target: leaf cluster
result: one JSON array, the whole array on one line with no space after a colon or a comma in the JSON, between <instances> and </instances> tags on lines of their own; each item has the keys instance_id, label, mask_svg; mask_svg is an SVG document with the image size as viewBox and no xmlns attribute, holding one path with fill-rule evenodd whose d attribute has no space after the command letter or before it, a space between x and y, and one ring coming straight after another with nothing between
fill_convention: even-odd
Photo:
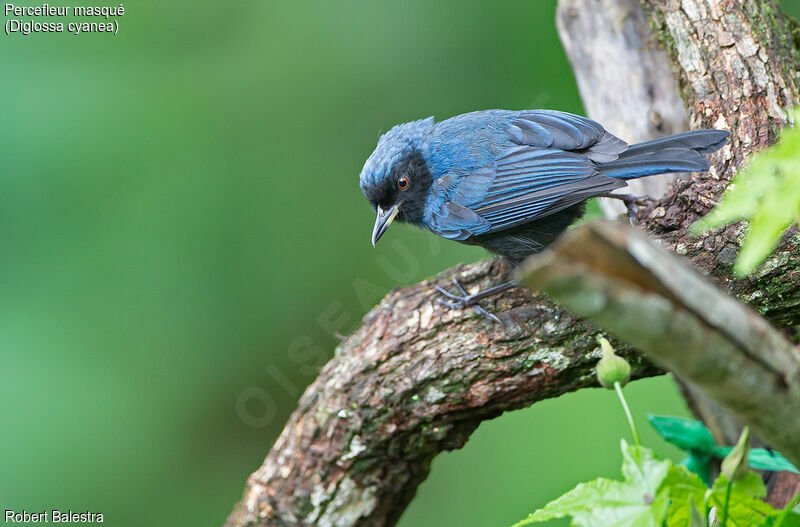
<instances>
[{"instance_id":1,"label":"leaf cluster","mask_svg":"<svg viewBox=\"0 0 800 527\"><path fill-rule=\"evenodd\" d=\"M662 438L688 453L680 463L699 476L705 484L710 485L709 460L714 459L722 459L732 451L733 447L727 446L717 446L710 431L701 421L677 417L647 415L648 421ZM748 464L753 469L769 471L788 471L800 474L799 470L777 451L760 448L751 448L748 454Z\"/></svg>"},{"instance_id":2,"label":"leaf cluster","mask_svg":"<svg viewBox=\"0 0 800 527\"><path fill-rule=\"evenodd\" d=\"M759 475L751 471L742 479L732 483L729 498L725 499L729 483L722 474L710 488L694 473L684 466L674 465L669 460L659 461L649 448L629 445L622 439L622 481L600 478L579 485L514 525L519 527L571 515L573 527L702 527L709 527L708 519L712 509L723 510L727 501L728 527L800 527L800 514L791 508L793 504L782 510L776 510L762 500L766 495L766 489Z\"/></svg>"},{"instance_id":3,"label":"leaf cluster","mask_svg":"<svg viewBox=\"0 0 800 527\"><path fill-rule=\"evenodd\" d=\"M800 527L800 513L797 509L798 496L786 509L776 510L762 499L766 496L766 489L760 475L750 470L740 479L730 483L722 473L711 485L689 467L707 465L710 458L727 455L732 447L717 447L709 431L700 422L680 418L647 416L661 436L688 452L689 456L682 464L674 465L670 460L659 460L650 449L621 442L622 460L622 481L600 478L581 484L544 506L513 526L518 527L569 516L574 527L712 527L719 524L720 511L725 511L725 527ZM767 470L798 470L777 453L771 453L763 449L751 449L748 456L750 466Z\"/></svg>"}]
</instances>

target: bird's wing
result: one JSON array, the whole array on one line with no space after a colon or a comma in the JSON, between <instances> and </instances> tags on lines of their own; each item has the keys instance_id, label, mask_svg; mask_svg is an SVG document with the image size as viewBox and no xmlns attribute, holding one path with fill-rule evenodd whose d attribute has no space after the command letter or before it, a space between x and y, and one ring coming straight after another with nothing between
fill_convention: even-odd
<instances>
[{"instance_id":1,"label":"bird's wing","mask_svg":"<svg viewBox=\"0 0 800 527\"><path fill-rule=\"evenodd\" d=\"M499 165L493 181L480 201L470 203L468 207L492 226L487 232L495 232L516 226L557 212L595 196L626 186L626 182L600 174L591 163L582 164L583 156L562 151L542 150L531 151L526 148L511 155L523 157L539 154L531 164L510 168L503 164Z\"/></svg>"},{"instance_id":2,"label":"bird's wing","mask_svg":"<svg viewBox=\"0 0 800 527\"><path fill-rule=\"evenodd\" d=\"M426 224L430 230L448 239L463 241L473 236L489 232L492 228L491 223L469 208L456 202L447 200L443 196L442 188L434 184L433 200L436 204L430 214Z\"/></svg>"},{"instance_id":3,"label":"bird's wing","mask_svg":"<svg viewBox=\"0 0 800 527\"><path fill-rule=\"evenodd\" d=\"M464 240L472 236L504 230L557 212L597 195L626 186L623 181L598 173L595 162L614 160L627 148L627 144L607 132L597 123L585 118L559 112L533 111L523 113L510 124L509 131L513 142L520 144L508 150L489 165L465 174L453 172L437 179L433 185L428 223L435 232L447 238Z\"/></svg>"},{"instance_id":4,"label":"bird's wing","mask_svg":"<svg viewBox=\"0 0 800 527\"><path fill-rule=\"evenodd\" d=\"M564 112L549 110L530 110L518 113L508 128L508 133L512 141L517 144L543 148L550 148L581 153L593 161L601 163L616 160L622 152L628 149L628 144L605 130L599 123L588 118Z\"/></svg>"}]
</instances>

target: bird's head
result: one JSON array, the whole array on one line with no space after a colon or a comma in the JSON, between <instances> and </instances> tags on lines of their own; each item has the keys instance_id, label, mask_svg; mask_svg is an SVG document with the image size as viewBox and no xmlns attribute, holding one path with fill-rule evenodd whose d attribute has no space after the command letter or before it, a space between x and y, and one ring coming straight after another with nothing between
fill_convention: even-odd
<instances>
[{"instance_id":1,"label":"bird's head","mask_svg":"<svg viewBox=\"0 0 800 527\"><path fill-rule=\"evenodd\" d=\"M381 137L375 150L368 159L360 175L360 186L364 195L377 213L371 239L373 247L394 220L420 225L423 220L424 208L428 198L433 180L430 170L423 156L425 137L433 124L433 117L396 126Z\"/></svg>"}]
</instances>

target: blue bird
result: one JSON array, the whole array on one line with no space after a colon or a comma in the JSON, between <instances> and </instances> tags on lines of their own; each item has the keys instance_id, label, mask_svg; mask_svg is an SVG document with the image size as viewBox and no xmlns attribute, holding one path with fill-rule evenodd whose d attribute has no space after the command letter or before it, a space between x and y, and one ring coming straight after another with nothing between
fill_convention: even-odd
<instances>
[{"instance_id":1,"label":"blue bird","mask_svg":"<svg viewBox=\"0 0 800 527\"><path fill-rule=\"evenodd\" d=\"M611 191L626 186L625 180L666 173L707 171L710 165L704 156L724 146L729 133L721 130L697 130L632 145L607 132L599 123L581 116L553 110L485 110L460 115L438 122L431 117L395 126L380 138L376 148L367 160L360 175L360 187L377 214L371 241L374 246L394 220L419 226L448 239L482 247L505 258L514 266L545 247L584 213L586 199L608 195ZM457 283L461 296L439 289L452 302L442 302L453 307L477 306L478 300L514 286L511 282L469 296Z\"/></svg>"}]
</instances>

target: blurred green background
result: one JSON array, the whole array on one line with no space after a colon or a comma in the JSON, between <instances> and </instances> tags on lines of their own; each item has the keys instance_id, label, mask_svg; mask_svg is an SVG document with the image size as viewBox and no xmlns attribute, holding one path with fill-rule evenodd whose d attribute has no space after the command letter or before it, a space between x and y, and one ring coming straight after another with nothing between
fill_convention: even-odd
<instances>
[{"instance_id":1,"label":"blurred green background","mask_svg":"<svg viewBox=\"0 0 800 527\"><path fill-rule=\"evenodd\" d=\"M432 115L443 118L475 109L546 107L581 113L581 102L554 27L555 0L493 2L406 2L140 2L127 4L118 34L2 36L0 60L2 102L0 205L0 423L0 508L37 510L54 508L101 511L109 525L221 525L243 488L246 477L259 465L304 388L336 345L335 332L349 333L374 302L392 287L416 281L456 263L484 258L486 254L406 227L393 229L376 250L369 245L373 213L358 189L357 176L379 133L396 123ZM483 424L464 449L440 456L401 522L402 526L454 525L465 526L509 525L581 480L617 474L619 439L627 430L613 393L587 389ZM671 380L662 377L630 385L631 404L643 427L644 412L687 414ZM678 455L646 430L644 440L666 456ZM386 263L399 254L415 256L393 267ZM797 0L787 10L800 13Z\"/></svg>"}]
</instances>

